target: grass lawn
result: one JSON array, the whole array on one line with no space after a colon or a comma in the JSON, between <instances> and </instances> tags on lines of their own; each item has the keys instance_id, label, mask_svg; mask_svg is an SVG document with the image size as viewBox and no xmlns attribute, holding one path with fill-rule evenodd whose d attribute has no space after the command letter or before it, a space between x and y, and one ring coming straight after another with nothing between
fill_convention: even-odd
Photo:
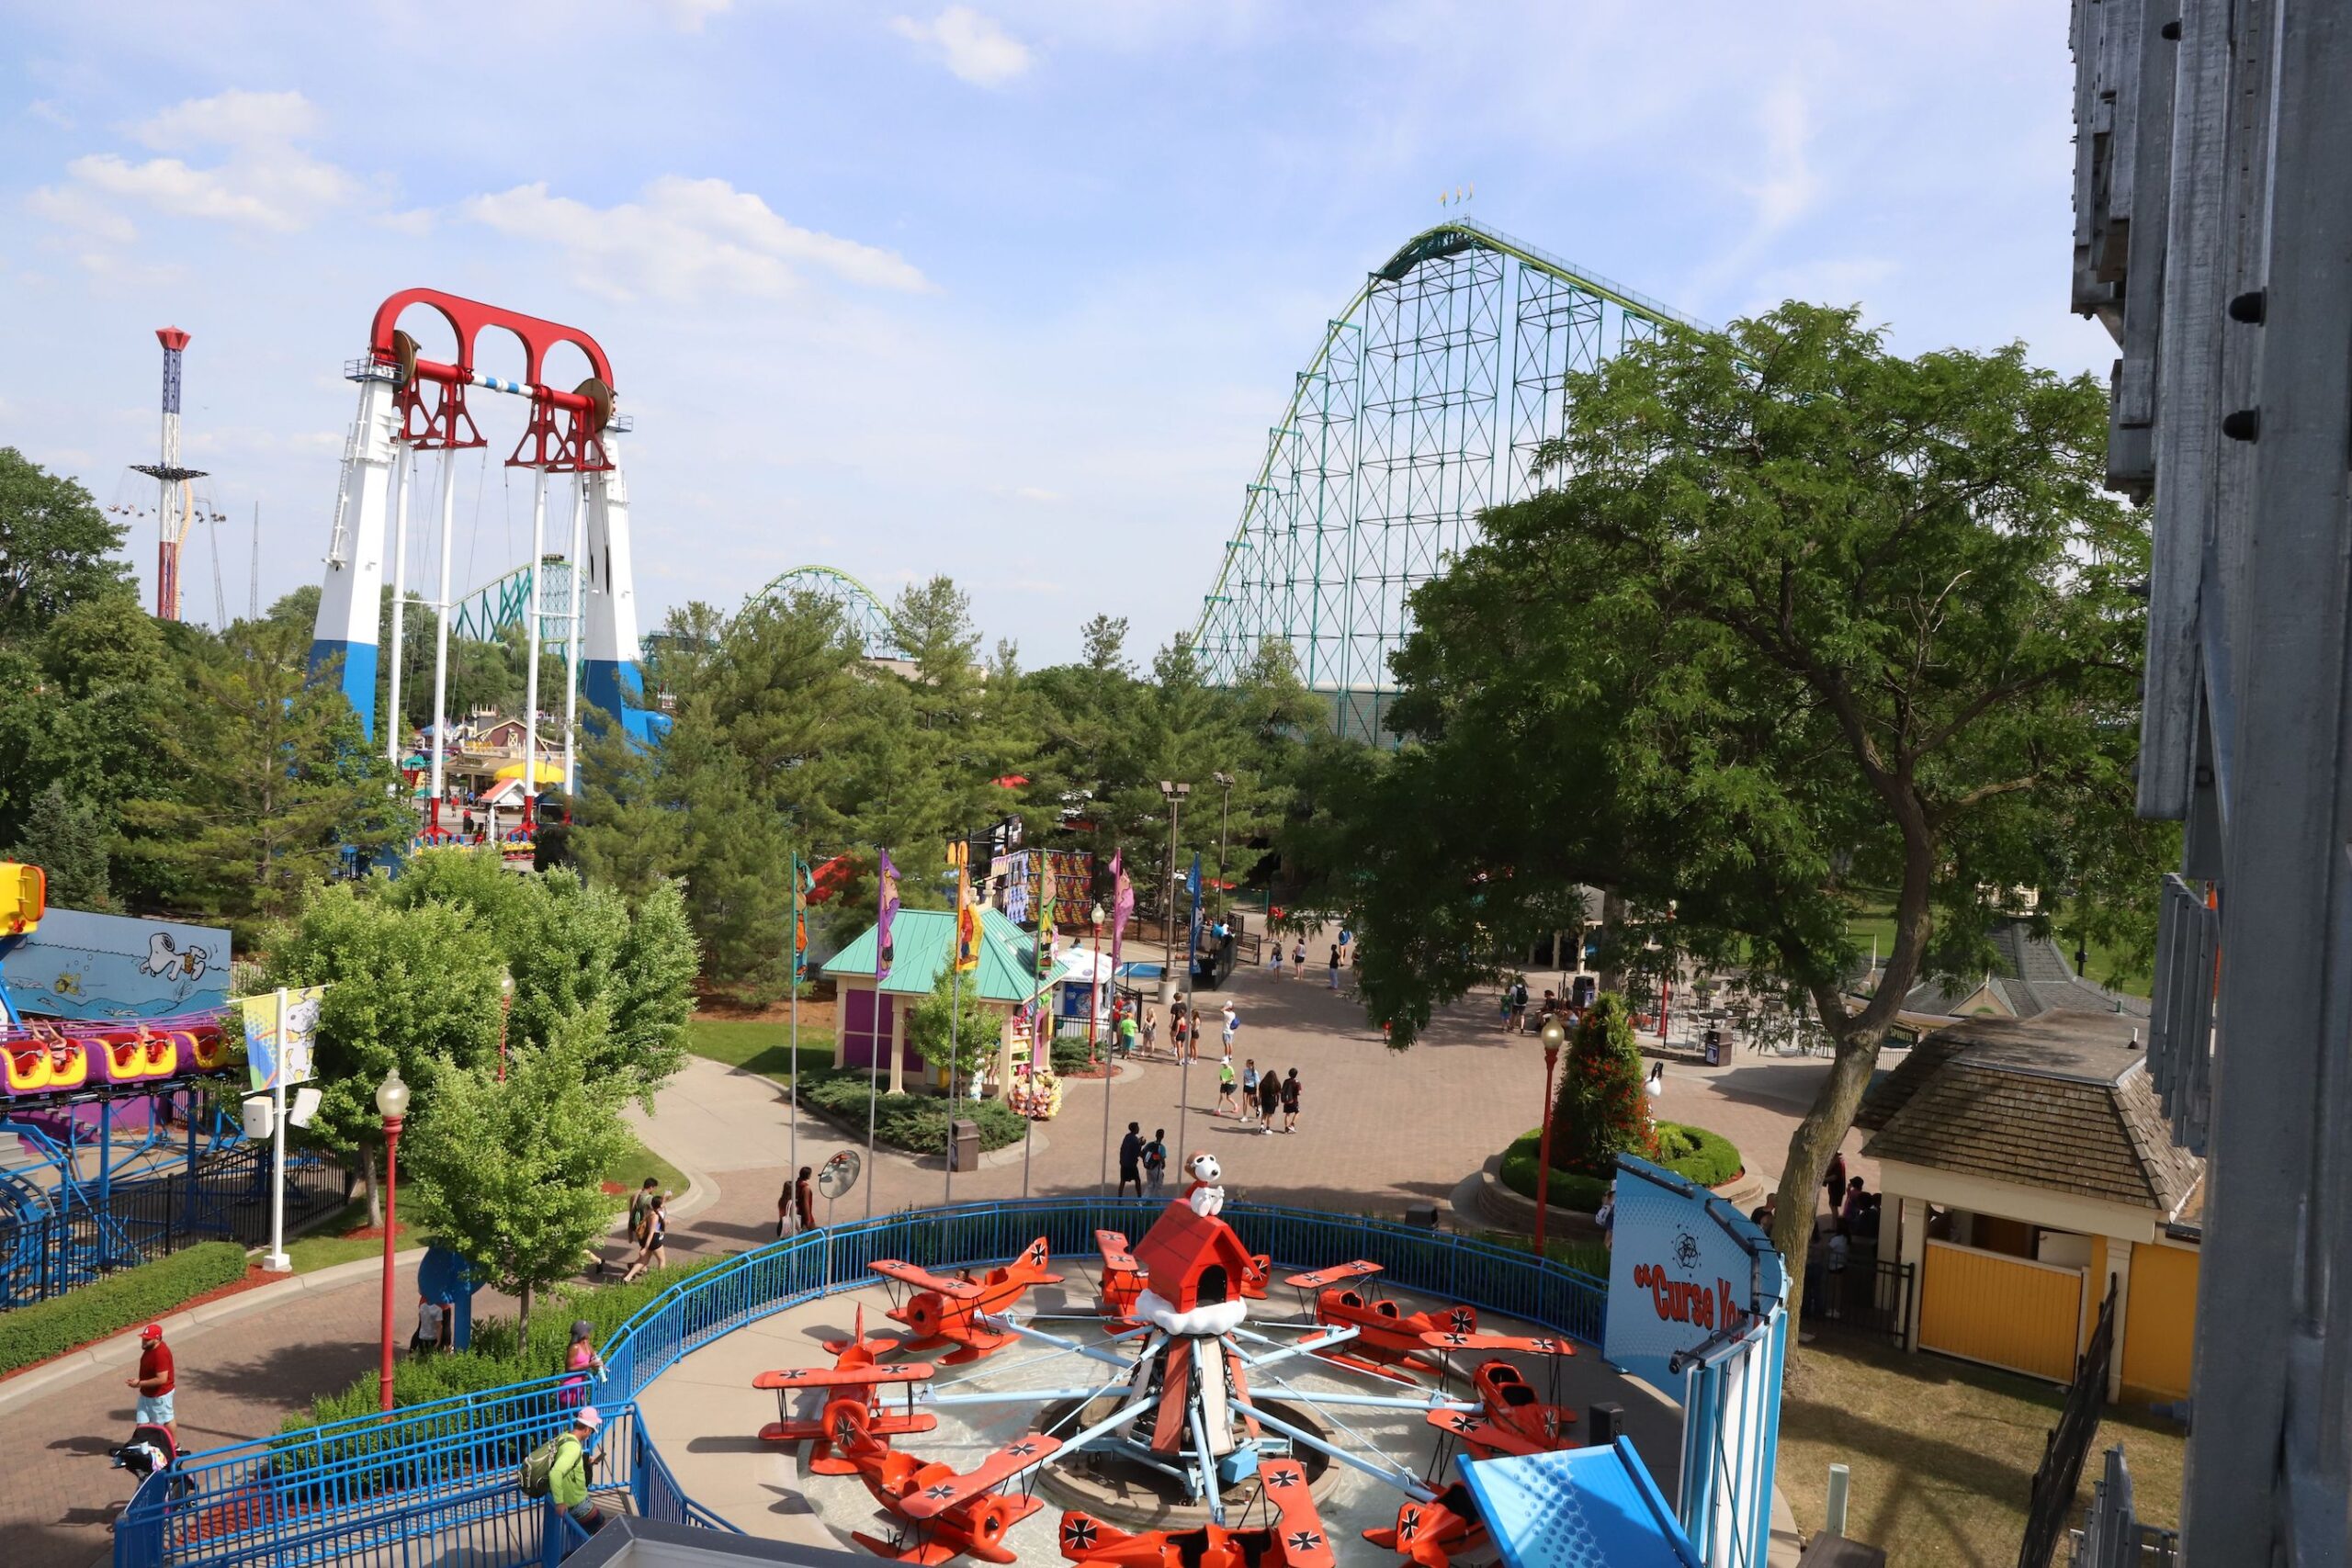
<instances>
[{"instance_id":1,"label":"grass lawn","mask_svg":"<svg viewBox=\"0 0 2352 1568\"><path fill-rule=\"evenodd\" d=\"M789 1025L777 1021L695 1018L686 1024L686 1048L696 1055L788 1082L792 1073ZM798 1053L801 1068L831 1068L835 1064L829 1009L828 1021L820 1030L812 1030L804 1019Z\"/></svg>"},{"instance_id":2,"label":"grass lawn","mask_svg":"<svg viewBox=\"0 0 2352 1568\"><path fill-rule=\"evenodd\" d=\"M1848 1535L1888 1551L1890 1561L1908 1568L2005 1568L2017 1560L2031 1476L2059 1411L2060 1389L1932 1354L1907 1355L1862 1341L1826 1337L1816 1346L1791 1348L1776 1475L1804 1531L1822 1529L1829 1463L1844 1462L1851 1472ZM2087 1502L2106 1449L2120 1441L2132 1472L2139 1517L2152 1525L2177 1526L2185 1442L2182 1428L2118 1405L2108 1410L2086 1460L2075 1514Z\"/></svg>"},{"instance_id":3,"label":"grass lawn","mask_svg":"<svg viewBox=\"0 0 2352 1568\"><path fill-rule=\"evenodd\" d=\"M655 1179L661 1189L674 1194L683 1194L688 1184L687 1179L675 1168L642 1144L632 1141L632 1149L611 1167L605 1179L634 1194L648 1176Z\"/></svg>"}]
</instances>

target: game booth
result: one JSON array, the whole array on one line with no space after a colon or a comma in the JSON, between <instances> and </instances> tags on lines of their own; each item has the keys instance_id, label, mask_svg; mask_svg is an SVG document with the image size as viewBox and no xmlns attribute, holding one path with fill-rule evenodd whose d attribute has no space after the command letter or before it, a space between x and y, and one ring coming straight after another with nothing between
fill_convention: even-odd
<instances>
[{"instance_id":1,"label":"game booth","mask_svg":"<svg viewBox=\"0 0 2352 1568\"><path fill-rule=\"evenodd\" d=\"M1147 1568L1314 1568L1332 1563L1763 1568L1785 1326L1780 1260L1758 1230L1703 1190L1635 1159L1623 1165L1612 1277L1606 1281L1505 1247L1353 1216L1226 1202L1217 1161L1196 1155L1184 1193L1170 1202L1058 1199L964 1205L840 1225L762 1247L679 1283L636 1315L605 1348L595 1495L606 1517L695 1530L695 1551L716 1561L1117 1564ZM118 1568L340 1559L552 1562L589 1547L587 1532L514 1485L518 1457L571 1420L553 1378L201 1454L141 1488L117 1529ZM624 1529L582 1559L604 1561L635 1536Z\"/></svg>"}]
</instances>

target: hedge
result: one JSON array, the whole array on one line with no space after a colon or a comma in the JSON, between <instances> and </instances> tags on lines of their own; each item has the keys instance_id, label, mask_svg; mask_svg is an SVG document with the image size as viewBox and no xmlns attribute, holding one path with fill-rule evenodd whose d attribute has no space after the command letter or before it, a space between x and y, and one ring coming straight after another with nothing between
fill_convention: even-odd
<instances>
[{"instance_id":1,"label":"hedge","mask_svg":"<svg viewBox=\"0 0 2352 1568\"><path fill-rule=\"evenodd\" d=\"M1736 1179L1745 1168L1738 1149L1726 1139L1705 1129L1663 1121L1655 1123L1659 1144L1657 1164L1703 1187L1716 1187ZM1607 1195L1610 1180L1553 1168L1548 1196L1552 1205L1589 1213L1596 1211ZM1536 1171L1541 1129L1527 1133L1514 1141L1503 1154L1500 1174L1505 1186L1531 1200L1536 1195Z\"/></svg>"},{"instance_id":2,"label":"hedge","mask_svg":"<svg viewBox=\"0 0 2352 1568\"><path fill-rule=\"evenodd\" d=\"M199 1244L156 1261L122 1270L52 1299L0 1314L0 1373L15 1371L166 1314L194 1298L246 1277L247 1254L234 1243L220 1241Z\"/></svg>"},{"instance_id":3,"label":"hedge","mask_svg":"<svg viewBox=\"0 0 2352 1568\"><path fill-rule=\"evenodd\" d=\"M412 1406L555 1375L565 1370L571 1324L577 1319L590 1322L600 1348L634 1314L671 1286L701 1271L733 1260L731 1256L690 1260L651 1271L635 1282L559 1287L535 1302L527 1341L518 1345L514 1320L502 1316L481 1318L473 1325L469 1351L417 1357L402 1354L395 1363L394 1396L397 1406ZM307 1408L285 1418L280 1432L294 1433L342 1419L375 1414L381 1404L378 1372L371 1370L343 1390L316 1396Z\"/></svg>"},{"instance_id":4,"label":"hedge","mask_svg":"<svg viewBox=\"0 0 2352 1568\"><path fill-rule=\"evenodd\" d=\"M938 1096L885 1092L876 1100L874 1110L876 1142L919 1154L943 1150L946 1138L947 1100ZM867 1076L859 1070L833 1071L813 1077L804 1066L799 1091L809 1108L862 1134L866 1121L870 1090ZM978 1122L982 1150L996 1150L1023 1140L1023 1119L999 1101L958 1100L958 1111Z\"/></svg>"}]
</instances>

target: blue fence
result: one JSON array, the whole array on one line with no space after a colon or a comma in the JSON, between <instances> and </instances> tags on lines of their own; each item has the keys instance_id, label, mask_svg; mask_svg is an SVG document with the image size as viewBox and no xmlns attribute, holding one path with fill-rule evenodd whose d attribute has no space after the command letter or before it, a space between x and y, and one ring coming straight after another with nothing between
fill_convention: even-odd
<instances>
[{"instance_id":1,"label":"blue fence","mask_svg":"<svg viewBox=\"0 0 2352 1568\"><path fill-rule=\"evenodd\" d=\"M578 1529L514 1487L521 1458L567 1423L556 1376L192 1455L175 1471L143 1483L116 1527L115 1568L353 1562L410 1568L453 1559L481 1565L557 1561ZM594 1393L606 1422L597 1486L626 1490L636 1512L678 1522L733 1529L684 1494L636 1416L636 1394L684 1355L762 1317L872 1280L869 1264L888 1257L932 1268L1012 1258L1042 1234L1056 1255L1091 1258L1098 1227L1140 1234L1166 1205L1150 1201L1047 1199L971 1205L881 1217L773 1244L678 1282L629 1318L605 1348L609 1377ZM1287 1208L1235 1206L1227 1214L1246 1243L1286 1267L1316 1267L1360 1258L1379 1263L1393 1284L1537 1323L1599 1348L1607 1283L1514 1249L1364 1218Z\"/></svg>"}]
</instances>

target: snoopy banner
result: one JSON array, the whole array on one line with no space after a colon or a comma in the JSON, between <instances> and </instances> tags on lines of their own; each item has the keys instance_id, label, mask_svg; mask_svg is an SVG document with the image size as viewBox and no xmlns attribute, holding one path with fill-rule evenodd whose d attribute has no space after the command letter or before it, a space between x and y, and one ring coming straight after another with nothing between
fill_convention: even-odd
<instances>
[{"instance_id":1,"label":"snoopy banner","mask_svg":"<svg viewBox=\"0 0 2352 1568\"><path fill-rule=\"evenodd\" d=\"M258 1094L277 1088L281 1062L287 1089L312 1078L314 1041L324 986L278 991L239 999L237 1005L242 1010L252 1090Z\"/></svg>"},{"instance_id":2,"label":"snoopy banner","mask_svg":"<svg viewBox=\"0 0 2352 1568\"><path fill-rule=\"evenodd\" d=\"M0 976L20 1011L31 1015L87 1021L164 1018L220 1009L227 1004L232 937L226 930L51 908L38 928L6 953Z\"/></svg>"}]
</instances>

